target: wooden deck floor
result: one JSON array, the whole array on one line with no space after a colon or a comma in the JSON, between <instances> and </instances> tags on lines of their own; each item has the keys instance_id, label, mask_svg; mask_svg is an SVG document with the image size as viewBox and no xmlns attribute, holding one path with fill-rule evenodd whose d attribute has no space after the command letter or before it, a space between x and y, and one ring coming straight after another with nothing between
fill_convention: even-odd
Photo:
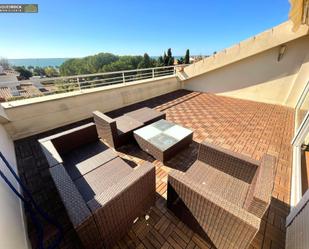
<instances>
[{"instance_id":1,"label":"wooden deck floor","mask_svg":"<svg viewBox=\"0 0 309 249\"><path fill-rule=\"evenodd\" d=\"M158 197L156 204L150 211L148 220L141 218L133 226L131 230L118 244L115 248L211 248L210 244L202 239L188 228L170 212L166 208L165 204L168 172L172 169L185 170L196 160L199 142L206 140L252 157L258 159L266 152L277 157L277 165L274 190L271 205L262 223L260 230L250 248L285 248L285 219L289 211L290 181L291 175L292 149L290 144L293 132L294 110L285 107L212 95L212 94L183 91L178 91L152 99L109 113L110 116L115 117L125 112L147 106L165 112L168 120L172 121L190 129L194 130L194 141L191 145L165 164L157 161L142 151L135 145L131 144L121 147L119 151L120 156L134 164L138 164L145 160L152 161L156 166L156 182ZM62 244L62 248L80 248L80 246L49 176L46 163L38 146L36 139L69 128L65 127L47 133L17 141L15 144L19 170L23 179L35 195L35 198L64 224L66 232L65 240ZM29 233L32 234L33 230L30 225ZM53 235L52 229L49 234Z\"/></svg>"}]
</instances>

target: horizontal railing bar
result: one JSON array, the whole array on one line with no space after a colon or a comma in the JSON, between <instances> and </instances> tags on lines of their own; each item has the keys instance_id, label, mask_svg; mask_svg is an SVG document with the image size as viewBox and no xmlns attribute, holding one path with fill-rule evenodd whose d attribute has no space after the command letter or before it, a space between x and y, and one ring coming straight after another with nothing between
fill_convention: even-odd
<instances>
[{"instance_id":1,"label":"horizontal railing bar","mask_svg":"<svg viewBox=\"0 0 309 249\"><path fill-rule=\"evenodd\" d=\"M81 86L81 89L86 89L93 88L106 85L110 85L119 83L123 83L123 82L122 80L118 81L104 82L97 84L94 85L96 86L90 86L84 85L86 86ZM130 82L146 79L150 79L153 77L145 76L140 76L140 77L130 81ZM128 83L129 82L124 82L124 83Z\"/></svg>"},{"instance_id":2,"label":"horizontal railing bar","mask_svg":"<svg viewBox=\"0 0 309 249\"><path fill-rule=\"evenodd\" d=\"M122 79L123 79L123 76L116 76L118 77L105 78L93 80L85 81L81 81L78 83L83 84L91 83L100 82L106 80ZM124 75L125 78L138 77L142 76L143 75L152 75L152 72L148 73L144 73L139 75ZM72 83L73 84L77 84L77 81L76 83ZM70 83L66 83L69 84L70 84Z\"/></svg>"},{"instance_id":3,"label":"horizontal railing bar","mask_svg":"<svg viewBox=\"0 0 309 249\"><path fill-rule=\"evenodd\" d=\"M84 81L79 82L80 83L79 84L83 85L91 83L100 82L104 80L108 80L121 79L123 78L123 76L120 76L116 77L106 78L98 79L94 80ZM145 73L137 75L124 75L125 79L129 79L134 78L136 79L145 78L144 76L152 76L152 72L148 72L150 73ZM164 71L154 72L155 77L156 76L161 75L166 75L174 72L172 71L174 70L166 70ZM71 83L63 83L63 86L68 85L74 85L78 84L78 82L69 82ZM105 82L108 84L114 81L109 81L111 82ZM56 82L55 84L57 84Z\"/></svg>"},{"instance_id":4,"label":"horizontal railing bar","mask_svg":"<svg viewBox=\"0 0 309 249\"><path fill-rule=\"evenodd\" d=\"M93 87L89 86L90 87L84 86L86 87L81 87L81 89L95 88L101 86L110 85L114 84L123 83L122 79L121 81L109 82L104 82L97 84Z\"/></svg>"},{"instance_id":5,"label":"horizontal railing bar","mask_svg":"<svg viewBox=\"0 0 309 249\"><path fill-rule=\"evenodd\" d=\"M104 80L118 79L122 79L122 76L117 76L119 77L105 78L99 79L87 81L83 81L79 83L81 84L88 83L96 82Z\"/></svg>"},{"instance_id":6,"label":"horizontal railing bar","mask_svg":"<svg viewBox=\"0 0 309 249\"><path fill-rule=\"evenodd\" d=\"M174 73L174 71L158 71L160 72L155 72L155 74L168 73Z\"/></svg>"},{"instance_id":7,"label":"horizontal railing bar","mask_svg":"<svg viewBox=\"0 0 309 249\"><path fill-rule=\"evenodd\" d=\"M152 72L150 72L148 73L139 74L133 75L123 75L126 77L133 77L141 75L152 75Z\"/></svg>"},{"instance_id":8,"label":"horizontal railing bar","mask_svg":"<svg viewBox=\"0 0 309 249\"><path fill-rule=\"evenodd\" d=\"M156 77L158 77L168 75L174 75L170 73L159 73L161 74L157 74Z\"/></svg>"}]
</instances>

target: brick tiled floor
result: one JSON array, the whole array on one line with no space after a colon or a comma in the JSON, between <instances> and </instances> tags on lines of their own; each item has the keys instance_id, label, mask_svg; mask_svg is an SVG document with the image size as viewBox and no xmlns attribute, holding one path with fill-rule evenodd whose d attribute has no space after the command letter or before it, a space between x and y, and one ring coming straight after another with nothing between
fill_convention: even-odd
<instances>
[{"instance_id":1,"label":"brick tiled floor","mask_svg":"<svg viewBox=\"0 0 309 249\"><path fill-rule=\"evenodd\" d=\"M119 151L119 155L133 164L138 164L145 160L152 161L156 166L156 182L158 197L156 204L150 211L148 220L141 218L115 248L211 248L208 242L204 241L187 227L170 212L165 208L167 174L173 168L185 171L196 159L199 142L206 140L234 151L240 152L258 160L266 152L275 156L277 160L275 183L271 205L263 220L260 230L250 248L284 248L285 242L285 219L289 211L289 203L292 151L290 143L293 132L294 114L293 110L282 106L260 103L218 96L205 93L190 92L182 90L151 99L107 114L114 117L131 110L146 106L165 112L168 120L172 121L190 129L194 130L194 141L191 145L169 161L165 165L143 152L135 145L131 144L121 147ZM66 127L46 133L20 140L15 143L19 169L21 177L30 188L41 205L58 218L64 226L66 233L61 248L81 248L70 224L48 173L47 165L38 145L37 139L67 128ZM32 234L33 230L30 225L29 233ZM54 230L50 230L50 237Z\"/></svg>"}]
</instances>

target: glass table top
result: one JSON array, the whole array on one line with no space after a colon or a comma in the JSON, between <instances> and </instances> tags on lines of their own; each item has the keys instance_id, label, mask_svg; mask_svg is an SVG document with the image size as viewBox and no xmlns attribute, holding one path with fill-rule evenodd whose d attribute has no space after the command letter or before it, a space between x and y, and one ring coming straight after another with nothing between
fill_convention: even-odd
<instances>
[{"instance_id":1,"label":"glass table top","mask_svg":"<svg viewBox=\"0 0 309 249\"><path fill-rule=\"evenodd\" d=\"M193 133L192 131L179 125L173 123L162 119L158 121L135 131L133 132L158 148L162 150L165 150L169 148L188 136L189 135Z\"/></svg>"}]
</instances>

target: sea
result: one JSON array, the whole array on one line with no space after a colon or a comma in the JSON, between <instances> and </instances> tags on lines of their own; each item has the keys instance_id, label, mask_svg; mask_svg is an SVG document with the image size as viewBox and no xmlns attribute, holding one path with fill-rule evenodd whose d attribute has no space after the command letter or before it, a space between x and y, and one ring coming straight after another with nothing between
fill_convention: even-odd
<instances>
[{"instance_id":1,"label":"sea","mask_svg":"<svg viewBox=\"0 0 309 249\"><path fill-rule=\"evenodd\" d=\"M8 60L11 65L18 66L26 66L24 67L32 66L37 67L35 66L42 67L54 66L53 67L59 66L64 62L70 58L32 58L30 59L8 59Z\"/></svg>"}]
</instances>

